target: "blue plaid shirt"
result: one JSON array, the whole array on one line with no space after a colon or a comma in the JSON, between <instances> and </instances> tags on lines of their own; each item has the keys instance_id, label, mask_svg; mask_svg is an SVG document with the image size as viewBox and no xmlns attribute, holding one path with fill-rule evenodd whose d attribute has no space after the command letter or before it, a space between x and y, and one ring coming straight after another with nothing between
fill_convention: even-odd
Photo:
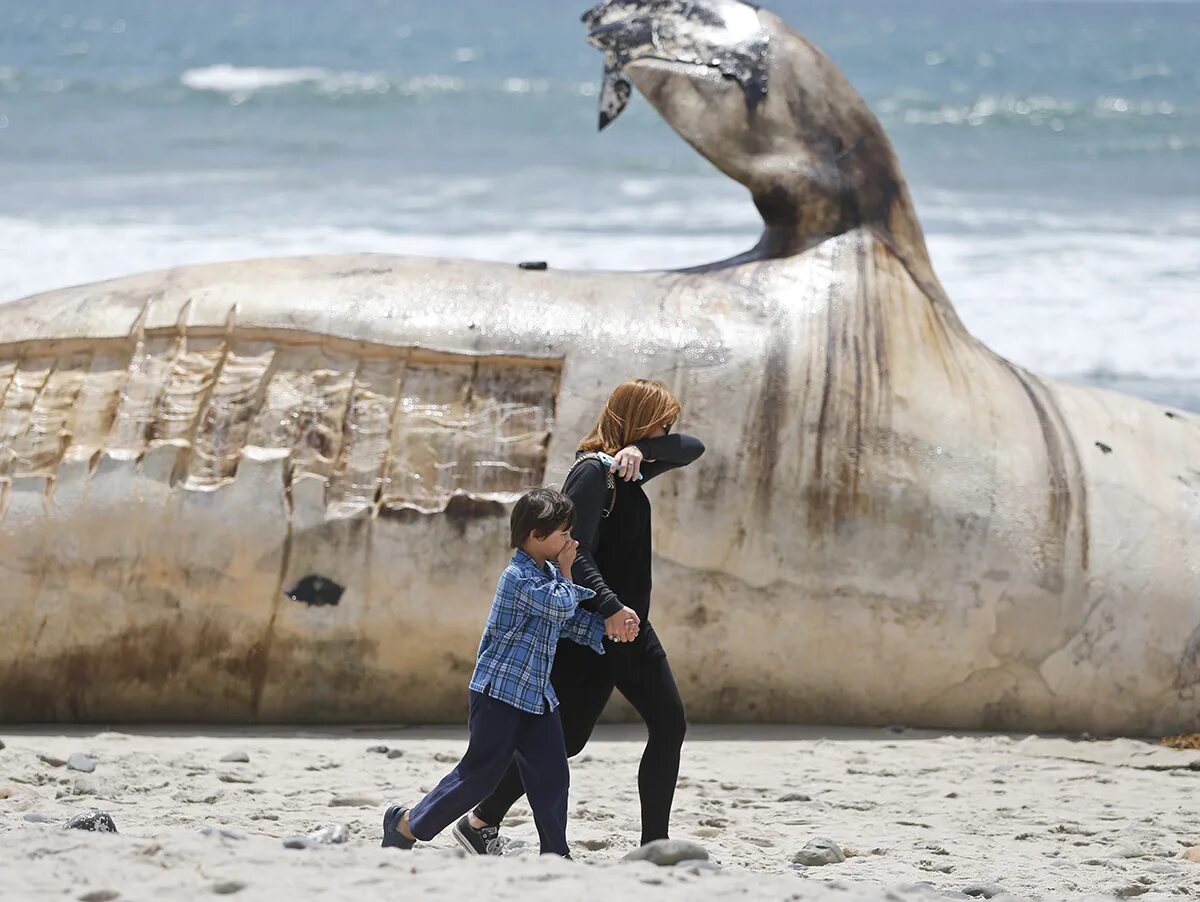
<instances>
[{"instance_id":1,"label":"blue plaid shirt","mask_svg":"<svg viewBox=\"0 0 1200 902\"><path fill-rule=\"evenodd\" d=\"M600 616L578 608L578 601L594 597L595 592L564 579L552 562L548 564L549 572L542 570L526 552L518 550L502 573L480 645L477 662L470 684L470 690L486 694L526 712L540 714L557 709L558 701L549 678L559 638L570 639L603 655L604 621Z\"/></svg>"}]
</instances>

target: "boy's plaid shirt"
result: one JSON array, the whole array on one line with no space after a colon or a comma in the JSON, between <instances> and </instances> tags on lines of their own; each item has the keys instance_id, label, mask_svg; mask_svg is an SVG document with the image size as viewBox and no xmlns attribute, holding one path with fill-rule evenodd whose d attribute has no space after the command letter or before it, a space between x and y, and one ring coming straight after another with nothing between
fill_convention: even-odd
<instances>
[{"instance_id":1,"label":"boy's plaid shirt","mask_svg":"<svg viewBox=\"0 0 1200 902\"><path fill-rule=\"evenodd\" d=\"M559 638L570 639L603 655L604 623L600 616L578 608L578 601L594 597L595 592L564 579L552 562L548 564L550 572L543 571L526 552L518 549L501 576L479 649L477 662L470 684L470 689L490 696L524 711L539 714L555 710L559 704L549 678Z\"/></svg>"}]
</instances>

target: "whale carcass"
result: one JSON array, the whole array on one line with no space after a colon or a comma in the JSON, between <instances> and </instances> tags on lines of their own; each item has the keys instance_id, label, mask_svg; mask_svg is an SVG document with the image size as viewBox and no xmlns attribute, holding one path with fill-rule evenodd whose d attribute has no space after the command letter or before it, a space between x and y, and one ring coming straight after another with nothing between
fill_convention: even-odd
<instances>
[{"instance_id":1,"label":"whale carcass","mask_svg":"<svg viewBox=\"0 0 1200 902\"><path fill-rule=\"evenodd\" d=\"M11 721L418 722L460 720L476 643L506 549L508 506L527 486L558 481L612 386L631 375L665 379L685 405L681 427L704 438L707 455L655 487L655 617L693 719L1150 733L1200 728L1200 423L1191 415L1120 395L1043 380L998 356L967 333L935 275L897 160L878 122L832 62L772 13L732 0L612 0L587 14L589 37L606 58L601 125L617 117L635 87L689 144L749 191L765 222L760 244L736 259L675 273L572 273L484 263L364 255L279 259L189 267L42 294L0 308L0 719Z\"/></svg>"}]
</instances>

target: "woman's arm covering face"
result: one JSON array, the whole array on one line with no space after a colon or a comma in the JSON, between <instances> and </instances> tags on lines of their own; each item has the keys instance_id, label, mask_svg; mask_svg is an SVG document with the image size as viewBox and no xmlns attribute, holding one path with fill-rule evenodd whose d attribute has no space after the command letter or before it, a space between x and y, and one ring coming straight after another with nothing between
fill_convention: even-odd
<instances>
[{"instance_id":1,"label":"woman's arm covering face","mask_svg":"<svg viewBox=\"0 0 1200 902\"><path fill-rule=\"evenodd\" d=\"M684 434L671 434L660 437L644 439L634 443L646 458L641 467L644 482L664 473L690 464L703 455L706 446L697 438Z\"/></svg>"}]
</instances>

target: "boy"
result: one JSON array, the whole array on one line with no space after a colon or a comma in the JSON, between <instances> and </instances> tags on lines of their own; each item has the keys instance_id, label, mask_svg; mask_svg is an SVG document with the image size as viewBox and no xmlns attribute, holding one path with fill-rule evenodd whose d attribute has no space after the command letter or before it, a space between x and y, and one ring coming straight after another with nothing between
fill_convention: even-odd
<instances>
[{"instance_id":1,"label":"boy","mask_svg":"<svg viewBox=\"0 0 1200 902\"><path fill-rule=\"evenodd\" d=\"M566 637L604 655L604 620L577 607L579 601L593 597L595 593L571 582L578 543L571 538L575 507L570 499L554 489L536 489L517 500L510 521L512 547L518 549L500 577L470 683L469 746L460 763L412 810L396 804L388 808L383 821L383 846L410 849L417 840L429 841L495 788L515 755L540 837L541 853L570 857L566 839L569 769L556 696L549 678L558 639Z\"/></svg>"}]
</instances>

